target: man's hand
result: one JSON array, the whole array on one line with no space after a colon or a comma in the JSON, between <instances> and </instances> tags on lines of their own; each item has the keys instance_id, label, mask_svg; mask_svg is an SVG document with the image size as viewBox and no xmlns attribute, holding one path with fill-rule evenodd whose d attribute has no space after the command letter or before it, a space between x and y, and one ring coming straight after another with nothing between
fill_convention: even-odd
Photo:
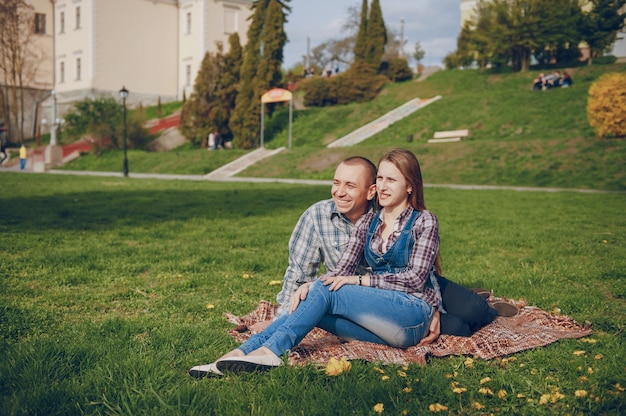
<instances>
[{"instance_id":1,"label":"man's hand","mask_svg":"<svg viewBox=\"0 0 626 416\"><path fill-rule=\"evenodd\" d=\"M266 328L271 324L272 320L265 320L267 321L258 322L250 326L249 327L252 333L258 333L262 331Z\"/></svg>"},{"instance_id":2,"label":"man's hand","mask_svg":"<svg viewBox=\"0 0 626 416\"><path fill-rule=\"evenodd\" d=\"M309 288L312 283L308 282L309 283L302 284L294 293L291 298L291 303L290 308L288 313L291 314L296 310L299 305L301 301L305 300L308 294Z\"/></svg>"},{"instance_id":3,"label":"man's hand","mask_svg":"<svg viewBox=\"0 0 626 416\"><path fill-rule=\"evenodd\" d=\"M431 320L429 331L430 329L429 335L423 338L417 346L424 346L436 341L440 334L440 315L439 311L435 311Z\"/></svg>"}]
</instances>

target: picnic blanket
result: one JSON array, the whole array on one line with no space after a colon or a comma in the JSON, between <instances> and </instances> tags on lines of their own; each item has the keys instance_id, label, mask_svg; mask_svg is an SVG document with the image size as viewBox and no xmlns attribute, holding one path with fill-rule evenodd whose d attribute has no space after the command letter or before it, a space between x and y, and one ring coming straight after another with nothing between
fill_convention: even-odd
<instances>
[{"instance_id":1,"label":"picnic blanket","mask_svg":"<svg viewBox=\"0 0 626 416\"><path fill-rule=\"evenodd\" d=\"M384 345L360 341L346 341L319 328L315 328L303 339L301 343L289 352L288 358L291 365L326 364L332 357L353 360L359 359L386 364L393 364L407 365L411 363L426 364L426 357L430 355L437 357L452 355L465 355L486 360L515 353L521 351L544 346L565 338L578 338L590 335L592 331L591 324L579 324L570 317L548 312L536 307L528 306L526 301L495 298L515 303L519 309L519 314L510 318L497 317L495 321L479 330L470 337L462 337L447 335L441 335L436 342L426 346L400 349ZM275 304L261 300L256 309L242 318L225 312L224 316L237 326L228 332L237 341L243 344L252 334L248 326L273 318L277 308Z\"/></svg>"}]
</instances>

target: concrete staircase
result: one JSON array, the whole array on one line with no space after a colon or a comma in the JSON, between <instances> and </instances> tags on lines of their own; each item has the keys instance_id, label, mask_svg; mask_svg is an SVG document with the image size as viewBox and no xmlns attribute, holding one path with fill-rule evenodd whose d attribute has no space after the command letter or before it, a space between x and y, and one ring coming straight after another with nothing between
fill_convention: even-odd
<instances>
[{"instance_id":1,"label":"concrete staircase","mask_svg":"<svg viewBox=\"0 0 626 416\"><path fill-rule=\"evenodd\" d=\"M429 99L423 99L417 98L410 101L369 123L343 137L329 144L327 148L342 147L347 147L361 142L387 128L394 123L402 119L416 111L442 98L440 95Z\"/></svg>"},{"instance_id":2,"label":"concrete staircase","mask_svg":"<svg viewBox=\"0 0 626 416\"><path fill-rule=\"evenodd\" d=\"M217 180L231 177L244 170L248 167L261 160L279 153L285 149L285 146L277 149L267 149L263 147L251 152L215 170L204 176L205 179Z\"/></svg>"}]
</instances>

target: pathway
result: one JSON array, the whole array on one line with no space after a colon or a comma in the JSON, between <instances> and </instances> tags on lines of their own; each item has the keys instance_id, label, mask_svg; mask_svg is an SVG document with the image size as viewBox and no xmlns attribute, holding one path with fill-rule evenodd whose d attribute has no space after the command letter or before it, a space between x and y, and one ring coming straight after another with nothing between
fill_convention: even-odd
<instances>
[{"instance_id":1,"label":"pathway","mask_svg":"<svg viewBox=\"0 0 626 416\"><path fill-rule=\"evenodd\" d=\"M396 122L408 116L414 112L442 98L440 95L435 97L427 99L416 98L391 111L375 120L367 124L343 137L329 144L327 148L344 147L352 146L359 143L369 138L387 128Z\"/></svg>"},{"instance_id":2,"label":"pathway","mask_svg":"<svg viewBox=\"0 0 626 416\"><path fill-rule=\"evenodd\" d=\"M261 148L255 150L211 172L204 177L207 179L217 180L231 177L242 171L257 162L280 152L286 148L283 147L271 150L261 146Z\"/></svg>"}]
</instances>

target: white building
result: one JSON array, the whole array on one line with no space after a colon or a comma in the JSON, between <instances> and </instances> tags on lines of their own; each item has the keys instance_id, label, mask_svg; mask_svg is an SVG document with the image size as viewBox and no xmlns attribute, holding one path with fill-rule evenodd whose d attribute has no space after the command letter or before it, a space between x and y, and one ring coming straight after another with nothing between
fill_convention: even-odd
<instances>
[{"instance_id":1,"label":"white building","mask_svg":"<svg viewBox=\"0 0 626 416\"><path fill-rule=\"evenodd\" d=\"M159 97L165 102L182 99L184 93L188 96L192 91L197 72L206 52L216 52L218 41L228 48L228 35L238 32L242 44L245 44L252 0L54 0L54 86L59 104L92 96L117 93L124 85L130 92L128 103L148 105L156 103Z\"/></svg>"}]
</instances>

